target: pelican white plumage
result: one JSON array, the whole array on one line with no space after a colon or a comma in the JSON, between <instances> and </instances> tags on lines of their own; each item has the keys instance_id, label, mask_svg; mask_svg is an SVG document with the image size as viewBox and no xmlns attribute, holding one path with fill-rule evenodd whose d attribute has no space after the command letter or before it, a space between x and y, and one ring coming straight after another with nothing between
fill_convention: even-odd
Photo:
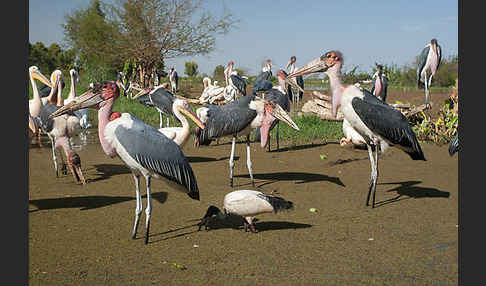
<instances>
[{"instance_id":1,"label":"pelican white plumage","mask_svg":"<svg viewBox=\"0 0 486 286\"><path fill-rule=\"evenodd\" d=\"M59 176L59 168L58 168L56 152L58 149L62 149L65 154L68 166L75 180L83 184L87 184L81 169L81 160L79 155L71 149L70 138L77 135L80 130L79 120L73 113L67 113L60 117L56 118L49 118L50 115L61 107L64 103L62 95L62 87L61 80L62 72L57 70L52 74L56 75L50 79L56 84L51 86L51 91L57 91L56 105L48 103L41 106L39 117L40 126L50 139L53 157L54 166L56 171L56 176ZM64 173L65 167L64 160L61 152L60 156L62 164L62 170ZM32 83L34 89L38 89L34 80Z\"/></svg>"},{"instance_id":2,"label":"pelican white plumage","mask_svg":"<svg viewBox=\"0 0 486 286\"><path fill-rule=\"evenodd\" d=\"M215 82L213 84L210 77L204 77L203 80L204 88L202 93L199 99L200 104L208 104L206 103L212 104L217 101L223 99L224 99L224 93L225 87L223 87L219 86L217 81L213 81Z\"/></svg>"},{"instance_id":3,"label":"pelican white plumage","mask_svg":"<svg viewBox=\"0 0 486 286\"><path fill-rule=\"evenodd\" d=\"M176 98L172 105L172 111L174 115L181 123L183 127L173 127L159 128L158 130L170 139L174 141L181 149L185 146L187 140L191 134L190 125L188 121L184 115L188 117L198 126L204 130L204 125L198 117L198 116L194 114L190 107L189 103L185 100L180 98Z\"/></svg>"},{"instance_id":4,"label":"pelican white plumage","mask_svg":"<svg viewBox=\"0 0 486 286\"><path fill-rule=\"evenodd\" d=\"M72 110L77 110L83 108L93 108L98 109L98 127L99 139L104 152L110 157L119 157L131 171L135 181L136 191L136 209L132 237L135 239L142 209L142 204L139 186L139 179L141 175L145 177L147 188L147 206L145 210L146 220L145 245L149 239L149 229L152 206L151 201L151 178L161 179L167 182L172 188L185 193L192 199L199 200L199 191L194 173L187 159L178 145L156 129L131 114L112 111L115 101L119 96L121 81L117 80L97 83L83 95L78 97L69 104L64 106L50 116L53 117L61 115Z\"/></svg>"},{"instance_id":5,"label":"pelican white plumage","mask_svg":"<svg viewBox=\"0 0 486 286\"><path fill-rule=\"evenodd\" d=\"M79 82L79 75L77 71L73 69L69 71L71 79L70 90L70 91L67 98L64 100L64 104L68 104L77 96L76 91L76 83ZM88 110L86 107L85 109L81 109L74 112L75 115L79 118L80 122L79 122L81 127L86 129L92 127L92 125L88 120Z\"/></svg>"},{"instance_id":6,"label":"pelican white plumage","mask_svg":"<svg viewBox=\"0 0 486 286\"><path fill-rule=\"evenodd\" d=\"M257 191L251 190L237 190L226 194L223 201L223 209L224 213L217 207L212 205L207 209L206 213L198 225L200 230L203 225L207 231L209 228L209 223L214 215L218 219L224 219L229 215L237 215L243 217L244 229L246 233L249 227L252 233L258 233L253 222L255 216L264 213L276 213L285 210L290 210L294 208L294 203L283 198Z\"/></svg>"}]
</instances>

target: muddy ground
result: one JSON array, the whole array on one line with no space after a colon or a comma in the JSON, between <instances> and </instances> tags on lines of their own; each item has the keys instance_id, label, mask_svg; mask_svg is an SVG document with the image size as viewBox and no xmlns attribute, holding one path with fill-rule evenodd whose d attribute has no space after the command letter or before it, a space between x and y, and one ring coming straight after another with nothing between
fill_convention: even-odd
<instances>
[{"instance_id":1,"label":"muddy ground","mask_svg":"<svg viewBox=\"0 0 486 286\"><path fill-rule=\"evenodd\" d=\"M220 144L196 149L189 143L184 150L197 177L201 201L191 200L187 195L171 190L162 181L152 180L153 204L149 245L143 245L144 226L142 222L136 240L130 238L135 212L135 190L133 177L121 160L108 158L102 151L95 130L89 130L86 144L76 149L82 160L83 171L88 181L87 185L76 184L70 174L56 178L48 141L43 141L44 148L31 143L29 152L29 285L353 285L458 285L458 156L449 157L446 146L421 143L427 161L413 161L399 149L391 148L380 159L380 173L376 196L377 206L374 210L365 206L370 167L367 151L338 145L338 140L304 145L291 148L282 143L279 151L266 152L256 142L251 145L254 176L257 187L264 192L276 191L278 195L294 202L295 210L287 212L260 215L256 224L259 234L244 233L240 219L234 218L225 223L214 223L210 231L197 231L196 224L211 204L221 206L224 195L232 190L251 188L246 162L245 143L236 146L235 187L229 188L228 158L231 146L228 139L221 140ZM141 189L145 191L145 183L142 179ZM328 155L322 160L320 154Z\"/></svg>"}]
</instances>

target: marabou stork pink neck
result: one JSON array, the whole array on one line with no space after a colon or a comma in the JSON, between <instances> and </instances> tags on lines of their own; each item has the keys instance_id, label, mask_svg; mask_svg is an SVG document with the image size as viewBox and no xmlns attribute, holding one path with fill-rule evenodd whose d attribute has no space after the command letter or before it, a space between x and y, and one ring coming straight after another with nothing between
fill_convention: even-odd
<instances>
[{"instance_id":1,"label":"marabou stork pink neck","mask_svg":"<svg viewBox=\"0 0 486 286\"><path fill-rule=\"evenodd\" d=\"M117 112L111 112L114 105L115 98L113 97L101 103L100 102L100 107L98 111L98 132L100 143L102 147L105 154L111 157L115 157L117 154L116 150L113 147L106 139L104 133L106 125L111 121L117 119L121 114Z\"/></svg>"},{"instance_id":2,"label":"marabou stork pink neck","mask_svg":"<svg viewBox=\"0 0 486 286\"><path fill-rule=\"evenodd\" d=\"M341 78L341 66L339 65L334 65L333 67L329 68L326 72L329 78L330 88L331 86L332 100L332 112L334 117L336 117L337 113L337 109L338 107L341 103L341 98L344 91L344 89Z\"/></svg>"}]
</instances>

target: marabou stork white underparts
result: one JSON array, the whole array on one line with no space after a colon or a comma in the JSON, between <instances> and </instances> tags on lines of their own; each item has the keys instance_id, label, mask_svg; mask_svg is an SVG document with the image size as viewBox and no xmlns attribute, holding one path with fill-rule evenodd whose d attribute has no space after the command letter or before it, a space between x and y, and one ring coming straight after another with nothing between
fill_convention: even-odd
<instances>
[{"instance_id":1,"label":"marabou stork white underparts","mask_svg":"<svg viewBox=\"0 0 486 286\"><path fill-rule=\"evenodd\" d=\"M332 110L333 116L336 116L339 105L344 117L355 131L361 135L367 144L371 166L371 174L369 190L366 205L369 205L370 194L373 192L372 208L375 206L375 201L376 185L378 177L378 151L385 152L390 145L395 146L403 150L414 160L426 160L420 146L415 134L410 125L407 119L401 112L378 99L370 93L354 85L343 86L341 78L341 70L343 62L343 58L341 52L337 51L331 51L301 67L287 77L289 78L318 72L323 72L328 75L332 94ZM373 149L376 153L373 159Z\"/></svg>"},{"instance_id":2,"label":"marabou stork white underparts","mask_svg":"<svg viewBox=\"0 0 486 286\"><path fill-rule=\"evenodd\" d=\"M244 231L247 232L249 227L252 233L257 233L253 220L256 215L267 213L276 213L285 210L289 210L293 209L294 205L291 201L286 200L283 198L263 193L263 192L251 190L237 190L226 194L223 201L223 208L224 214L218 207L211 205L207 210L199 225L198 232L204 226L207 231L209 228L209 223L214 215L217 219L224 220L230 215L243 216Z\"/></svg>"}]
</instances>

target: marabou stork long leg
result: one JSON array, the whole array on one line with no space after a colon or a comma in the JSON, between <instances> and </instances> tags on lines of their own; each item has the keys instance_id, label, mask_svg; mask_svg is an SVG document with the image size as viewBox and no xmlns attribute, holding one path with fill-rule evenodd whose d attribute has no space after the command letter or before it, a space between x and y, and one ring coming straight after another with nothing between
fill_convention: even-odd
<instances>
[{"instance_id":1,"label":"marabou stork long leg","mask_svg":"<svg viewBox=\"0 0 486 286\"><path fill-rule=\"evenodd\" d=\"M280 121L277 122L277 127L276 136L277 138L276 137L277 145L277 150L279 150L279 123Z\"/></svg>"},{"instance_id":2,"label":"marabou stork long leg","mask_svg":"<svg viewBox=\"0 0 486 286\"><path fill-rule=\"evenodd\" d=\"M159 128L163 128L163 117L162 112L159 111Z\"/></svg>"},{"instance_id":3,"label":"marabou stork long leg","mask_svg":"<svg viewBox=\"0 0 486 286\"><path fill-rule=\"evenodd\" d=\"M134 173L132 173L135 181L136 191L136 203L135 220L132 235L132 239L135 239L139 223L140 216L142 211L142 202L140 192L140 184L139 175L137 175Z\"/></svg>"},{"instance_id":4,"label":"marabou stork long leg","mask_svg":"<svg viewBox=\"0 0 486 286\"><path fill-rule=\"evenodd\" d=\"M229 161L230 173L230 186L233 187L233 177L234 159L234 152L235 148L236 138L234 135L232 138L232 147Z\"/></svg>"},{"instance_id":5,"label":"marabou stork long leg","mask_svg":"<svg viewBox=\"0 0 486 286\"><path fill-rule=\"evenodd\" d=\"M54 165L56 172L56 177L59 177L59 170L57 162L56 150L55 145L55 141L53 137L49 136L49 138L51 142L51 146L53 159Z\"/></svg>"},{"instance_id":6,"label":"marabou stork long leg","mask_svg":"<svg viewBox=\"0 0 486 286\"><path fill-rule=\"evenodd\" d=\"M428 80L427 76L427 72L425 71L424 79L425 91L425 104L428 105L430 104L430 94Z\"/></svg>"},{"instance_id":7,"label":"marabou stork long leg","mask_svg":"<svg viewBox=\"0 0 486 286\"><path fill-rule=\"evenodd\" d=\"M145 176L147 188L147 206L145 210L146 216L146 227L145 244L148 244L149 236L150 219L152 207L151 200L151 177L149 176Z\"/></svg>"},{"instance_id":8,"label":"marabou stork long leg","mask_svg":"<svg viewBox=\"0 0 486 286\"><path fill-rule=\"evenodd\" d=\"M367 194L366 206L369 206L369 203L371 192L373 192L372 204L372 208L374 208L375 203L376 185L378 177L378 144L375 142L374 146L367 144L370 160L371 170L370 183L368 195ZM375 158L373 158L373 147L375 150Z\"/></svg>"},{"instance_id":9,"label":"marabou stork long leg","mask_svg":"<svg viewBox=\"0 0 486 286\"><path fill-rule=\"evenodd\" d=\"M255 186L252 169L252 164L250 154L251 150L250 145L250 134L248 134L247 137L246 148L247 146L247 165L249 172L251 180L252 185L253 187Z\"/></svg>"}]
</instances>

